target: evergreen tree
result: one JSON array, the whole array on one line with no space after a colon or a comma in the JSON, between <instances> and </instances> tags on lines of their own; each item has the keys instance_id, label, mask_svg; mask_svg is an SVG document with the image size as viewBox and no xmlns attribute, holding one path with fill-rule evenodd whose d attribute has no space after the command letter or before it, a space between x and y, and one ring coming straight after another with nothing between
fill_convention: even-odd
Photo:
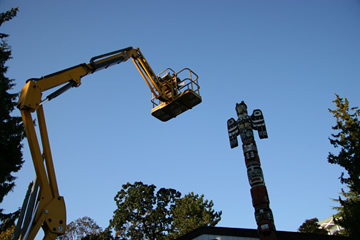
<instances>
[{"instance_id":1,"label":"evergreen tree","mask_svg":"<svg viewBox=\"0 0 360 240\"><path fill-rule=\"evenodd\" d=\"M5 75L8 69L8 68L5 64L11 57L11 50L9 45L7 44L6 39L8 35L4 33L0 33L0 114L0 167L0 204L6 195L14 188L15 184L14 182L16 178L12 174L20 170L23 163L22 152L21 153L22 146L21 142L24 137L24 129L22 124L21 117L15 117L11 115L16 106L16 99L18 94L8 92L14 87L14 80L9 79ZM3 209L0 209L0 215L1 231L5 231L14 222L17 212L7 214L3 213ZM10 20L15 17L18 11L18 8L14 8L10 10L0 14L0 26L5 22Z\"/></svg>"},{"instance_id":2,"label":"evergreen tree","mask_svg":"<svg viewBox=\"0 0 360 240\"><path fill-rule=\"evenodd\" d=\"M345 184L350 189L349 192L342 191L342 194L345 199L339 198L340 207L338 208L339 212L335 217L337 223L344 228L345 235L352 237L355 239L360 235L360 122L358 118L360 115L360 110L356 107L350 108L348 98L340 98L337 94L334 102L337 108L333 110L329 109L336 119L336 125L331 128L338 132L330 135L333 137L329 139L331 144L336 148L340 148L338 154L329 153L328 160L331 164L337 164L344 168L348 173L342 173L340 177L341 183Z\"/></svg>"},{"instance_id":3,"label":"evergreen tree","mask_svg":"<svg viewBox=\"0 0 360 240\"><path fill-rule=\"evenodd\" d=\"M349 186L350 190L357 193L360 193L360 122L358 118L360 115L360 109L357 107L350 108L348 98L343 99L336 95L336 100L333 101L336 103L336 109L333 110L329 109L330 113L332 113L336 119L336 125L332 127L332 129L339 132L330 135L333 137L329 139L331 144L336 148L341 148L338 154L329 153L328 158L329 163L333 164L337 164L344 168L347 172L348 176L344 173L340 176L341 182Z\"/></svg>"},{"instance_id":4,"label":"evergreen tree","mask_svg":"<svg viewBox=\"0 0 360 240\"><path fill-rule=\"evenodd\" d=\"M318 222L318 219L316 218L311 218L313 219L308 219L299 227L298 232L304 233L308 233L323 234L327 235L328 233L326 229L322 228L321 227Z\"/></svg>"},{"instance_id":5,"label":"evergreen tree","mask_svg":"<svg viewBox=\"0 0 360 240\"><path fill-rule=\"evenodd\" d=\"M359 194L355 194L355 193L350 191L346 193L343 189L342 192L343 200L340 196L336 201L340 203L340 207L334 207L338 212L334 217L334 222L342 227L342 229L339 234L347 236L351 236L355 239L357 239L356 236L360 236L360 198Z\"/></svg>"}]
</instances>

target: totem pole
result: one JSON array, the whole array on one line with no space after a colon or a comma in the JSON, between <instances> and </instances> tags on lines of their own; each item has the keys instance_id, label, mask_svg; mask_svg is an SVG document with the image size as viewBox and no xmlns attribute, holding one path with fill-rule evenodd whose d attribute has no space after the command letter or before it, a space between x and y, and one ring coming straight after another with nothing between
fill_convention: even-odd
<instances>
[{"instance_id":1,"label":"totem pole","mask_svg":"<svg viewBox=\"0 0 360 240\"><path fill-rule=\"evenodd\" d=\"M276 240L276 235L273 215L269 205L269 199L260 162L260 160L254 137L253 130L257 130L260 139L266 138L268 137L262 112L258 109L254 110L251 116L248 115L246 104L242 101L240 104L236 104L236 110L238 117L238 121L231 117L227 122L231 148L234 148L238 146L237 136L240 135L243 145L242 144L246 164L249 183L251 187L251 193L253 206L255 210L255 217L258 227L260 240Z\"/></svg>"}]
</instances>

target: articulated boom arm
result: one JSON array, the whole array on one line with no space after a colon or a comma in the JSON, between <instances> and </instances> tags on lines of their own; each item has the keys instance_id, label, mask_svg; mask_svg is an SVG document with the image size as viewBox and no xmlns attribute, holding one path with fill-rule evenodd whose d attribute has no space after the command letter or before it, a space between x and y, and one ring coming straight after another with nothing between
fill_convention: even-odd
<instances>
[{"instance_id":1,"label":"articulated boom arm","mask_svg":"<svg viewBox=\"0 0 360 240\"><path fill-rule=\"evenodd\" d=\"M161 98L165 101L169 100L166 96L163 89L156 76L139 49L134 49L131 47L123 49L98 56L92 58L88 64L84 63L37 79L33 78L28 80L22 91L18 104L18 109L27 109L32 112L38 109L38 108L42 103L41 98L42 92L46 91L55 87L62 85L65 85L48 96L44 101L51 100L72 87L77 87L81 85L81 78L87 75L95 72L126 61L131 58L152 92L157 98Z\"/></svg>"},{"instance_id":2,"label":"articulated boom arm","mask_svg":"<svg viewBox=\"0 0 360 240\"><path fill-rule=\"evenodd\" d=\"M184 69L177 73L169 73L167 69L164 77L156 76L139 49L134 49L131 47L93 57L88 64L84 63L40 78L33 78L28 80L21 92L17 106L20 109L31 153L36 174L36 178L32 186L32 190L26 195L20 216L14 234L14 240L34 239L41 226L45 233L44 239L49 240L54 240L58 236L64 234L66 225L66 212L64 199L59 194L46 126L43 107L44 103L58 96L70 88L80 86L82 77L95 72L126 61L131 58L152 92L153 96L153 106L152 115L163 121L166 121L193 107L201 102L197 80L197 75L189 69ZM32 117L32 113L36 111L42 147L40 146ZM43 92L57 87L59 88L42 100ZM183 79L179 79L179 74L184 71L188 71L191 75ZM155 98L159 103L154 102Z\"/></svg>"},{"instance_id":3,"label":"articulated boom arm","mask_svg":"<svg viewBox=\"0 0 360 240\"><path fill-rule=\"evenodd\" d=\"M131 58L153 94L158 98L162 98L168 100L163 92L162 87L157 78L157 77L141 52L140 49L134 49L131 47L124 49L113 52L95 57L90 60L90 66L95 69L95 71L108 67L114 64L117 64L121 62L126 61Z\"/></svg>"}]
</instances>

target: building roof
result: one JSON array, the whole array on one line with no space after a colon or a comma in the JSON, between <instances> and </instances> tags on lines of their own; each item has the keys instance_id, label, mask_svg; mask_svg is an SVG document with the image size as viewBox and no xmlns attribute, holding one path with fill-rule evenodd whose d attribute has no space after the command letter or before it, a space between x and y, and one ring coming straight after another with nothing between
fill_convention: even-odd
<instances>
[{"instance_id":1,"label":"building roof","mask_svg":"<svg viewBox=\"0 0 360 240\"><path fill-rule=\"evenodd\" d=\"M334 222L334 217L332 216L330 217L325 219L318 222L319 226L327 230L332 235L337 232L343 229L342 228L342 227L338 225Z\"/></svg>"},{"instance_id":2,"label":"building roof","mask_svg":"<svg viewBox=\"0 0 360 240\"><path fill-rule=\"evenodd\" d=\"M239 237L236 239L243 239L248 238L259 239L258 232L256 229L230 228L222 227L201 227L189 233L177 238L177 240L181 240L204 239L216 239L220 240L223 236L223 239L230 236L233 237ZM292 232L280 231L276 231L277 240L349 240L349 238L341 236L325 235L314 234L306 233ZM204 238L200 237L204 235ZM206 238L205 236L210 236Z\"/></svg>"}]
</instances>

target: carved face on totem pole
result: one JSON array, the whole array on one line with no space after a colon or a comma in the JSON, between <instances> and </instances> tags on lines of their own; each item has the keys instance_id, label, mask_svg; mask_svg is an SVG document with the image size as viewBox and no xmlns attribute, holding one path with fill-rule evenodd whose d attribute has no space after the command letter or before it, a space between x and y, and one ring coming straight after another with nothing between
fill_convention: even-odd
<instances>
[{"instance_id":1,"label":"carved face on totem pole","mask_svg":"<svg viewBox=\"0 0 360 240\"><path fill-rule=\"evenodd\" d=\"M241 115L245 113L247 114L247 106L244 102L243 100L239 105L237 102L236 107L236 111L239 118L240 116Z\"/></svg>"}]
</instances>

